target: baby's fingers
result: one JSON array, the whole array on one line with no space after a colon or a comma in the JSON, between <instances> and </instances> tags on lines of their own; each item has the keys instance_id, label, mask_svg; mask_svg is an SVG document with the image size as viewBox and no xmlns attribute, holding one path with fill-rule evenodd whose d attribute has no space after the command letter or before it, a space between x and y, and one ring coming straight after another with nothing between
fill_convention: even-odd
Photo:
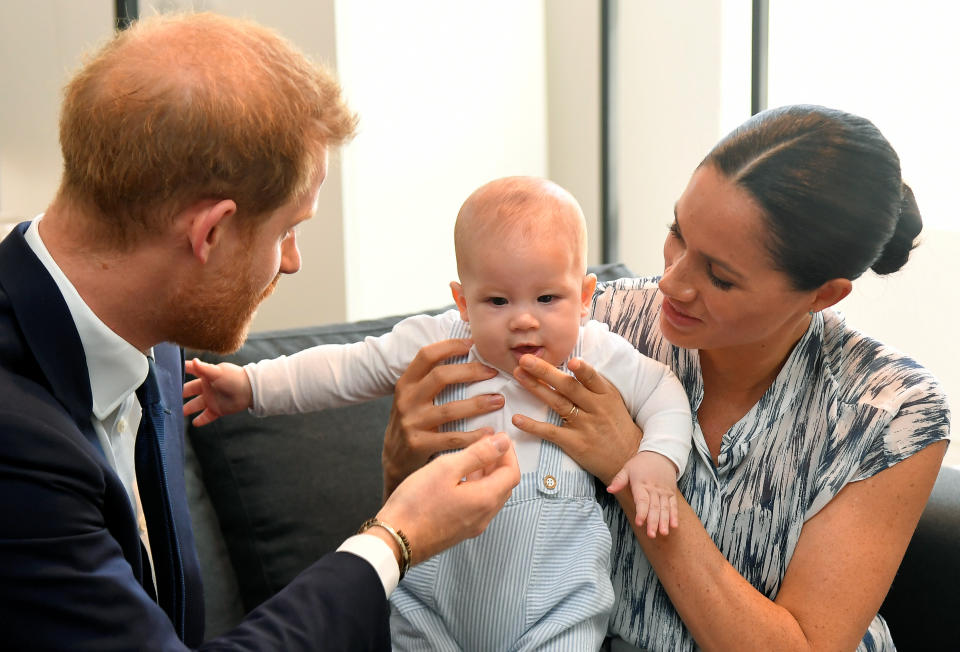
<instances>
[{"instance_id":1,"label":"baby's fingers","mask_svg":"<svg viewBox=\"0 0 960 652\"><path fill-rule=\"evenodd\" d=\"M638 527L642 527L645 522L649 523L649 519L651 515L651 495L643 486L633 485L632 488L636 512L636 517L635 522Z\"/></svg>"},{"instance_id":2,"label":"baby's fingers","mask_svg":"<svg viewBox=\"0 0 960 652\"><path fill-rule=\"evenodd\" d=\"M621 469L614 477L607 489L608 492L615 495L629 484L629 478L626 469Z\"/></svg>"},{"instance_id":3,"label":"baby's fingers","mask_svg":"<svg viewBox=\"0 0 960 652\"><path fill-rule=\"evenodd\" d=\"M202 393L202 381L198 378L185 382L182 394L183 398L187 398L199 395Z\"/></svg>"},{"instance_id":4,"label":"baby's fingers","mask_svg":"<svg viewBox=\"0 0 960 652\"><path fill-rule=\"evenodd\" d=\"M183 405L183 413L185 416L202 411L205 407L205 401L203 396L201 393L188 401ZM184 397L188 396L185 389Z\"/></svg>"},{"instance_id":5,"label":"baby's fingers","mask_svg":"<svg viewBox=\"0 0 960 652\"><path fill-rule=\"evenodd\" d=\"M646 520L647 536L652 539L656 537L659 529L663 520L661 512L662 506L661 496L655 492L649 492L649 507Z\"/></svg>"}]
</instances>

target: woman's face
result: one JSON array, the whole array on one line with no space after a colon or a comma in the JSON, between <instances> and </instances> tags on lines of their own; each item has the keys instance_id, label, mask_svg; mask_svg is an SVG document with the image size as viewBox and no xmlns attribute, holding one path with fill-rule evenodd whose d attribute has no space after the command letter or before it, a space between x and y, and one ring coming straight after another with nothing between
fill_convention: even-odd
<instances>
[{"instance_id":1,"label":"woman's face","mask_svg":"<svg viewBox=\"0 0 960 652\"><path fill-rule=\"evenodd\" d=\"M727 179L713 165L705 164L694 173L686 189L675 205L675 218L664 245L664 273L659 285L664 297L660 321L662 332L675 345L707 351L792 346L807 328L816 292L794 290L787 275L774 269L764 243L767 232L760 207L747 192Z\"/></svg>"}]
</instances>

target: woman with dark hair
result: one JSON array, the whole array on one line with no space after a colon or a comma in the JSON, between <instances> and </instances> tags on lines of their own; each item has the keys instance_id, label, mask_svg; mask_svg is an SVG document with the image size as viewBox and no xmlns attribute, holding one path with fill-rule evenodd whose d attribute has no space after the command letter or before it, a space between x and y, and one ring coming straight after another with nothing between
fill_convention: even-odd
<instances>
[{"instance_id":1,"label":"woman with dark hair","mask_svg":"<svg viewBox=\"0 0 960 652\"><path fill-rule=\"evenodd\" d=\"M523 358L516 377L560 414L574 415L562 428L516 415L515 426L556 443L610 488L605 512L613 535L614 584L618 597L611 623L614 650L761 649L894 649L890 633L877 611L889 587L936 478L949 433L948 404L934 377L911 359L853 329L834 308L865 270L892 274L904 265L923 225L912 192L901 180L898 156L868 120L820 106L792 106L760 113L725 138L702 161L677 203L664 247L665 270L660 278L621 280L598 288L593 313L646 354L672 367L685 386L697 419L693 451L681 481L680 526L665 537L652 538L634 522L636 510L622 467L636 450L640 435L613 387L584 363L570 363L576 379L529 355ZM469 380L481 370L433 367L462 343L426 349L399 385L389 433L387 479L400 477L449 443L448 436L426 434L440 422L496 407L475 402L432 408L431 394L445 382Z\"/></svg>"}]
</instances>

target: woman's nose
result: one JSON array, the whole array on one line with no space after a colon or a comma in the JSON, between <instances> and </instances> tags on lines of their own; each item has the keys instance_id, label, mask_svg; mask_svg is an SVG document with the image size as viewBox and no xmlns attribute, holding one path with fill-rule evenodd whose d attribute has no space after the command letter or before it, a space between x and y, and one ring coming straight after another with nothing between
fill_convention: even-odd
<instances>
[{"instance_id":1,"label":"woman's nose","mask_svg":"<svg viewBox=\"0 0 960 652\"><path fill-rule=\"evenodd\" d=\"M689 302L694 300L696 296L696 290L687 277L687 269L685 257L682 253L672 255L665 250L665 265L663 274L659 282L659 287L664 295L676 300L684 302Z\"/></svg>"}]
</instances>

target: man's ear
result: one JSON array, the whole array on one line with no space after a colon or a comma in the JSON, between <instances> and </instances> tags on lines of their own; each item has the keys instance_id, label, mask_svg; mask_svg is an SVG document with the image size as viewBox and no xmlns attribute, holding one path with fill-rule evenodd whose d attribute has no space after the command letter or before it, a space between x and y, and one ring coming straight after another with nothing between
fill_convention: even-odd
<instances>
[{"instance_id":1,"label":"man's ear","mask_svg":"<svg viewBox=\"0 0 960 652\"><path fill-rule=\"evenodd\" d=\"M589 314L589 310L596 287L597 282L597 278L595 274L591 273L584 276L582 283L581 296L581 317L585 317Z\"/></svg>"},{"instance_id":2,"label":"man's ear","mask_svg":"<svg viewBox=\"0 0 960 652\"><path fill-rule=\"evenodd\" d=\"M236 213L236 203L232 200L221 200L213 202L200 202L186 210L191 213L189 217L188 236L194 257L200 262L204 264L208 261L211 251L221 240L227 220Z\"/></svg>"},{"instance_id":3,"label":"man's ear","mask_svg":"<svg viewBox=\"0 0 960 652\"><path fill-rule=\"evenodd\" d=\"M852 282L848 279L842 278L838 278L827 281L815 291L813 304L809 311L813 312L817 312L830 307L836 304L849 295L852 290Z\"/></svg>"},{"instance_id":4,"label":"man's ear","mask_svg":"<svg viewBox=\"0 0 960 652\"><path fill-rule=\"evenodd\" d=\"M461 284L455 281L450 283L453 298L459 310L461 318L464 322L469 322L466 298Z\"/></svg>"}]
</instances>

